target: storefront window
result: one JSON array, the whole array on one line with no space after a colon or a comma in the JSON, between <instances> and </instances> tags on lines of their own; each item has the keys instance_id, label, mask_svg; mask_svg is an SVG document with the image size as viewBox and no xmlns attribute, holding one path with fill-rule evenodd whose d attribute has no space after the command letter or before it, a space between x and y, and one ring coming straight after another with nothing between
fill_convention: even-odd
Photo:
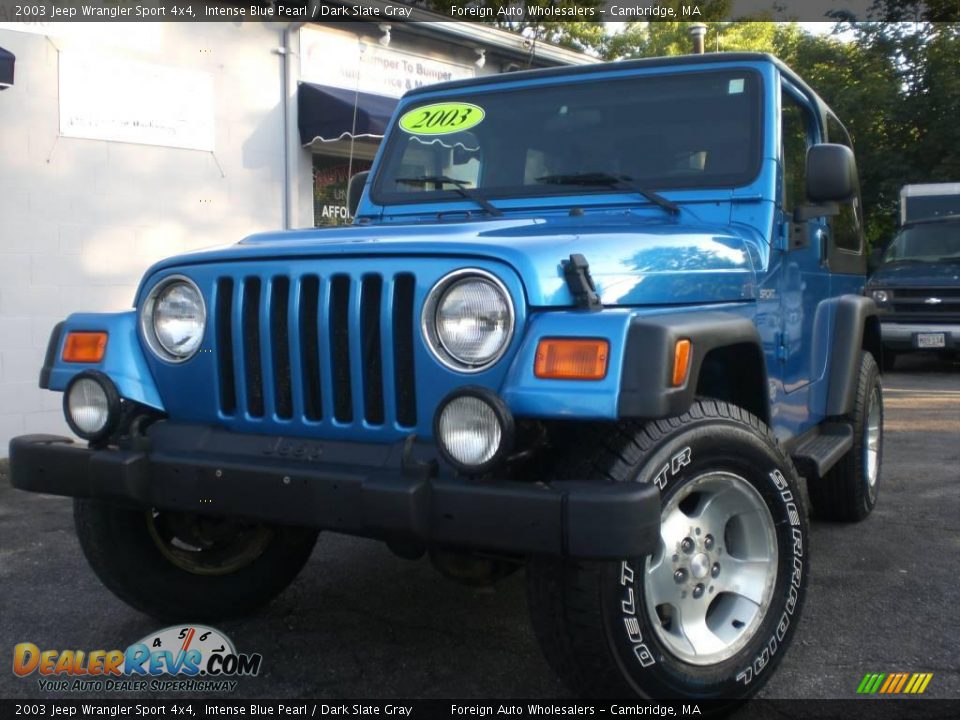
<instances>
[{"instance_id":1,"label":"storefront window","mask_svg":"<svg viewBox=\"0 0 960 720\"><path fill-rule=\"evenodd\" d=\"M369 160L354 158L352 162L346 157L313 155L315 226L322 227L343 225L351 223L347 211L347 189L350 175L369 170L372 164Z\"/></svg>"}]
</instances>

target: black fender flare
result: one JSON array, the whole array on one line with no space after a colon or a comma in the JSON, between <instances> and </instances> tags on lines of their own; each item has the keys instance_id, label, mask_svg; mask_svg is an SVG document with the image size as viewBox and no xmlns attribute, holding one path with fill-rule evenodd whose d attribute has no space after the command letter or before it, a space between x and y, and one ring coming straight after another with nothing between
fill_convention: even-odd
<instances>
[{"instance_id":1,"label":"black fender flare","mask_svg":"<svg viewBox=\"0 0 960 720\"><path fill-rule=\"evenodd\" d=\"M635 317L629 326L624 354L618 403L618 417L653 419L668 417L681 414L689 409L695 400L697 385L704 359L711 351L721 348L747 344L755 347L763 364L762 344L759 333L752 320L737 315L716 311L704 311ZM683 339L691 340L691 361L686 381L679 388L671 385L676 342ZM765 365L763 383L766 388Z\"/></svg>"},{"instance_id":2,"label":"black fender flare","mask_svg":"<svg viewBox=\"0 0 960 720\"><path fill-rule=\"evenodd\" d=\"M825 411L826 416L836 416L848 414L854 407L857 380L860 365L860 353L864 345L864 331L870 319L876 317L878 312L875 303L871 298L853 294L840 296L837 301L830 359L828 393Z\"/></svg>"}]
</instances>

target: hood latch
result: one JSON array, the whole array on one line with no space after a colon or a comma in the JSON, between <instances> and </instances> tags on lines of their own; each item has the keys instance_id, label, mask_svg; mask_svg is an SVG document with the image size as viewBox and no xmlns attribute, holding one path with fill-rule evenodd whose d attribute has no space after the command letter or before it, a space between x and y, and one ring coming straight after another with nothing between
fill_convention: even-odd
<instances>
[{"instance_id":1,"label":"hood latch","mask_svg":"<svg viewBox=\"0 0 960 720\"><path fill-rule=\"evenodd\" d=\"M594 311L602 309L602 304L589 270L589 264L583 254L570 254L569 260L563 261L563 265L565 281L579 308Z\"/></svg>"}]
</instances>

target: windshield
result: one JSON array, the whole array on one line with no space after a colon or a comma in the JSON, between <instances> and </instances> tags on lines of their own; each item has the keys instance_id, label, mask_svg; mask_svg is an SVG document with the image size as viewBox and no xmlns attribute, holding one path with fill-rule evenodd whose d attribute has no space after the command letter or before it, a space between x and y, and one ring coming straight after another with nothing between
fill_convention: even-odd
<instances>
[{"instance_id":1,"label":"windshield","mask_svg":"<svg viewBox=\"0 0 960 720\"><path fill-rule=\"evenodd\" d=\"M762 144L760 75L750 70L742 69L600 80L491 92L469 90L407 107L390 135L373 189L373 201L385 204L464 198L464 189L484 198L620 192L637 194L637 190L732 187L750 182L758 173Z\"/></svg>"},{"instance_id":2,"label":"windshield","mask_svg":"<svg viewBox=\"0 0 960 720\"><path fill-rule=\"evenodd\" d=\"M944 222L904 227L885 252L884 262L887 263L912 260L912 261L935 262L946 260L960 260L960 223L952 222Z\"/></svg>"},{"instance_id":3,"label":"windshield","mask_svg":"<svg viewBox=\"0 0 960 720\"><path fill-rule=\"evenodd\" d=\"M905 198L905 220L908 221L952 215L960 215L960 194L948 195L914 196Z\"/></svg>"}]
</instances>

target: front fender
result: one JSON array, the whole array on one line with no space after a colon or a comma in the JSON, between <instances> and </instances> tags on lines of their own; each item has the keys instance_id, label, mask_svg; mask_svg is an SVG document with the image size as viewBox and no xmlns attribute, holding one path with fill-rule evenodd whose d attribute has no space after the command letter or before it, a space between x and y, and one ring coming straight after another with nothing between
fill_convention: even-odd
<instances>
[{"instance_id":1,"label":"front fender","mask_svg":"<svg viewBox=\"0 0 960 720\"><path fill-rule=\"evenodd\" d=\"M703 363L711 351L724 348L745 346L755 348L757 356L762 357L761 337L752 318L728 310L704 309L700 311L673 312L660 315L635 318L631 324L624 362L625 368L621 384L618 409L620 417L651 418L662 418L681 414L687 411L694 402ZM672 378L676 343L684 338L691 341L689 367L685 381L679 386L672 386Z\"/></svg>"},{"instance_id":2,"label":"front fender","mask_svg":"<svg viewBox=\"0 0 960 720\"><path fill-rule=\"evenodd\" d=\"M571 419L616 419L621 372L627 335L633 313L628 309L610 309L597 312L569 311L552 311L532 314L528 319L525 337L514 359L501 389L501 396L514 413L520 417ZM610 342L607 373L602 380L553 380L537 378L534 373L536 350L541 339L554 337L603 338Z\"/></svg>"},{"instance_id":3,"label":"front fender","mask_svg":"<svg viewBox=\"0 0 960 720\"><path fill-rule=\"evenodd\" d=\"M687 410L693 402L703 360L713 350L724 347L750 345L762 356L761 341L752 316L752 305L748 303L694 307L687 309L606 309L598 312L566 311L536 313L530 316L525 337L501 389L502 398L518 417L609 420L629 417L651 419L677 415ZM603 338L610 342L607 374L600 380L543 380L534 375L536 350L541 339L550 337ZM692 340L691 366L686 381L679 387L670 386L676 341L684 338Z\"/></svg>"},{"instance_id":4,"label":"front fender","mask_svg":"<svg viewBox=\"0 0 960 720\"><path fill-rule=\"evenodd\" d=\"M63 392L73 376L85 370L98 370L108 375L117 387L120 397L163 411L164 407L145 359L138 335L136 311L117 313L87 313L70 315L66 320L56 326L51 336L44 366L41 372L40 384L42 388ZM107 332L108 338L104 359L98 363L86 363L66 362L62 359L63 348L67 335L72 331L88 331Z\"/></svg>"}]
</instances>

